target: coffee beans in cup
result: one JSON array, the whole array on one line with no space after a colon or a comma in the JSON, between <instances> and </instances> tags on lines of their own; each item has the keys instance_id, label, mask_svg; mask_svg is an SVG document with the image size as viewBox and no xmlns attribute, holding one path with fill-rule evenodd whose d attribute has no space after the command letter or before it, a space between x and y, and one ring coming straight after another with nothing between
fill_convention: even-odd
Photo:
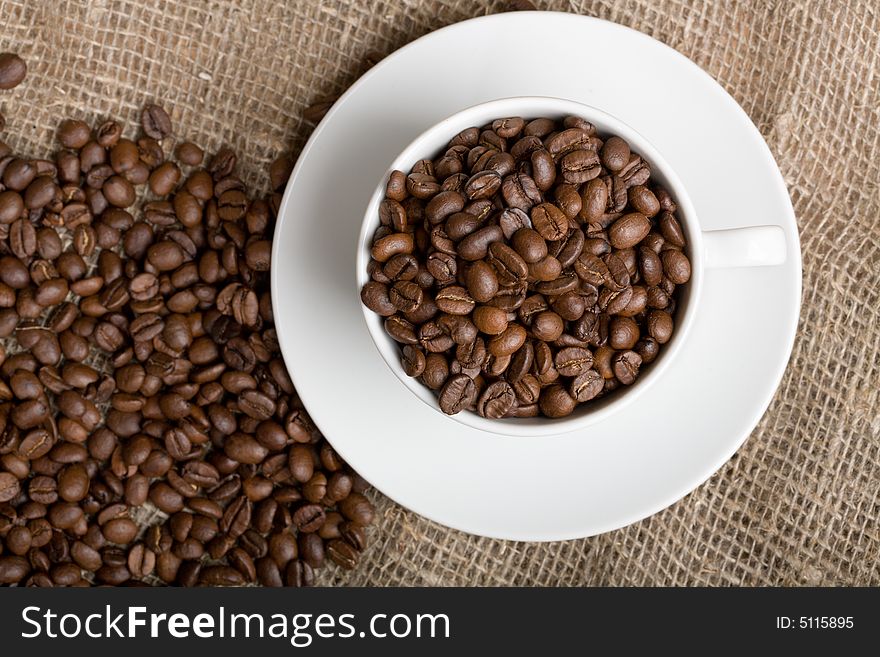
<instances>
[{"instance_id":1,"label":"coffee beans in cup","mask_svg":"<svg viewBox=\"0 0 880 657\"><path fill-rule=\"evenodd\" d=\"M562 119L507 117L459 132L436 158L419 160L408 173L392 171L370 245L369 280L361 289L361 302L384 319L385 331L400 345L402 368L436 393L440 410L449 415L468 410L490 419L536 417L558 418L635 383L673 337L679 294L692 275L685 236L671 194L651 178L651 166L618 135L602 135L585 119L571 115Z\"/></svg>"}]
</instances>

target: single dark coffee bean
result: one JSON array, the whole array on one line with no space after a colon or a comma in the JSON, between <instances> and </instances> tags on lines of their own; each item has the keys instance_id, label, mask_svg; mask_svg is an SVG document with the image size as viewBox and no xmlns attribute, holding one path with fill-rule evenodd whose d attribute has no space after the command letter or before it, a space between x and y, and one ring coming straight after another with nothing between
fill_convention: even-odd
<instances>
[{"instance_id":1,"label":"single dark coffee bean","mask_svg":"<svg viewBox=\"0 0 880 657\"><path fill-rule=\"evenodd\" d=\"M583 374L591 368L593 361L592 353L588 349L580 347L566 347L557 352L554 359L554 364L556 369L560 375L568 377L577 377Z\"/></svg>"},{"instance_id":2,"label":"single dark coffee bean","mask_svg":"<svg viewBox=\"0 0 880 657\"><path fill-rule=\"evenodd\" d=\"M168 240L158 242L147 249L146 258L158 271L168 271L176 268L183 264L184 259L184 255L183 251L179 245L172 241Z\"/></svg>"},{"instance_id":3,"label":"single dark coffee bean","mask_svg":"<svg viewBox=\"0 0 880 657\"><path fill-rule=\"evenodd\" d=\"M608 341L610 346L617 350L625 350L632 349L637 342L640 336L640 330L638 325L634 320L629 317L618 317L612 318L609 324L609 332Z\"/></svg>"},{"instance_id":4,"label":"single dark coffee bean","mask_svg":"<svg viewBox=\"0 0 880 657\"><path fill-rule=\"evenodd\" d=\"M527 263L535 263L546 257L548 252L546 240L535 230L530 228L522 228L515 233L512 238L511 243L514 249L523 259Z\"/></svg>"},{"instance_id":5,"label":"single dark coffee bean","mask_svg":"<svg viewBox=\"0 0 880 657\"><path fill-rule=\"evenodd\" d=\"M625 385L629 385L633 383L639 374L639 368L642 362L641 357L634 351L628 350L619 353L614 357L612 366L614 374L618 381Z\"/></svg>"},{"instance_id":6,"label":"single dark coffee bean","mask_svg":"<svg viewBox=\"0 0 880 657\"><path fill-rule=\"evenodd\" d=\"M635 347L635 350L642 359L643 364L647 364L653 362L656 358L659 352L660 348L658 341L651 337L646 337L638 341Z\"/></svg>"},{"instance_id":7,"label":"single dark coffee bean","mask_svg":"<svg viewBox=\"0 0 880 657\"><path fill-rule=\"evenodd\" d=\"M559 240L563 238L567 235L569 224L568 220L564 213L555 205L551 203L542 203L532 208L530 216L533 227L545 240Z\"/></svg>"},{"instance_id":8,"label":"single dark coffee bean","mask_svg":"<svg viewBox=\"0 0 880 657\"><path fill-rule=\"evenodd\" d=\"M22 197L17 191L7 190L0 193L0 224L10 224L21 216L25 209L24 201Z\"/></svg>"},{"instance_id":9,"label":"single dark coffee bean","mask_svg":"<svg viewBox=\"0 0 880 657\"><path fill-rule=\"evenodd\" d=\"M89 490L90 478L85 466L81 464L71 464L61 471L58 476L58 492L61 498L69 502L78 502L85 498Z\"/></svg>"},{"instance_id":10,"label":"single dark coffee bean","mask_svg":"<svg viewBox=\"0 0 880 657\"><path fill-rule=\"evenodd\" d=\"M623 216L615 221L609 228L609 240L612 246L617 249L626 249L635 246L644 239L650 231L651 225L647 217L643 214L639 212L633 212Z\"/></svg>"},{"instance_id":11,"label":"single dark coffee bean","mask_svg":"<svg viewBox=\"0 0 880 657\"><path fill-rule=\"evenodd\" d=\"M648 313L647 322L647 330L649 335L659 344L665 344L671 338L673 331L673 320L670 314L662 310L653 310Z\"/></svg>"},{"instance_id":12,"label":"single dark coffee bean","mask_svg":"<svg viewBox=\"0 0 880 657\"><path fill-rule=\"evenodd\" d=\"M649 286L656 286L661 282L663 274L663 266L660 257L650 248L643 246L639 248L638 255L639 272L644 283Z\"/></svg>"},{"instance_id":13,"label":"single dark coffee bean","mask_svg":"<svg viewBox=\"0 0 880 657\"><path fill-rule=\"evenodd\" d=\"M552 418L557 418L564 417L572 413L577 403L576 399L561 385L556 384L544 389L540 395L539 403L540 409L545 416Z\"/></svg>"},{"instance_id":14,"label":"single dark coffee bean","mask_svg":"<svg viewBox=\"0 0 880 657\"><path fill-rule=\"evenodd\" d=\"M440 291L435 298L435 302L438 308L444 312L454 315L465 315L471 312L475 306L475 302L466 289L460 286L449 286Z\"/></svg>"},{"instance_id":15,"label":"single dark coffee bean","mask_svg":"<svg viewBox=\"0 0 880 657\"><path fill-rule=\"evenodd\" d=\"M357 564L359 556L358 551L347 542L339 539L335 539L330 541L327 546L327 554L334 563L343 568L349 570L354 568Z\"/></svg>"},{"instance_id":16,"label":"single dark coffee bean","mask_svg":"<svg viewBox=\"0 0 880 657\"><path fill-rule=\"evenodd\" d=\"M15 158L8 162L2 174L2 183L9 189L19 192L24 191L33 181L39 175L35 164L32 160L20 158Z\"/></svg>"},{"instance_id":17,"label":"single dark coffee bean","mask_svg":"<svg viewBox=\"0 0 880 657\"><path fill-rule=\"evenodd\" d=\"M515 208L504 209L498 219L498 223L502 230L505 238L509 240L519 230L527 227L531 227L531 220L525 211Z\"/></svg>"},{"instance_id":18,"label":"single dark coffee bean","mask_svg":"<svg viewBox=\"0 0 880 657\"><path fill-rule=\"evenodd\" d=\"M666 242L679 249L684 248L686 242L682 228L678 221L670 209L660 213L659 226L661 235Z\"/></svg>"},{"instance_id":19,"label":"single dark coffee bean","mask_svg":"<svg viewBox=\"0 0 880 657\"><path fill-rule=\"evenodd\" d=\"M488 350L491 355L498 357L511 355L517 351L525 342L527 335L526 330L521 326L517 324L511 324L501 333L493 337L488 344Z\"/></svg>"},{"instance_id":20,"label":"single dark coffee bean","mask_svg":"<svg viewBox=\"0 0 880 657\"><path fill-rule=\"evenodd\" d=\"M626 165L629 160L631 151L627 142L621 138L616 136L612 136L604 142L601 152L602 163L610 170L615 172L620 170Z\"/></svg>"},{"instance_id":21,"label":"single dark coffee bean","mask_svg":"<svg viewBox=\"0 0 880 657\"><path fill-rule=\"evenodd\" d=\"M492 306L480 306L474 309L473 316L473 321L478 330L485 334L494 336L502 333L507 329L508 325L507 313L502 309Z\"/></svg>"},{"instance_id":22,"label":"single dark coffee bean","mask_svg":"<svg viewBox=\"0 0 880 657\"><path fill-rule=\"evenodd\" d=\"M20 493L20 486L19 481L13 474L6 472L0 472L0 502L7 502L15 498Z\"/></svg>"},{"instance_id":23,"label":"single dark coffee bean","mask_svg":"<svg viewBox=\"0 0 880 657\"><path fill-rule=\"evenodd\" d=\"M199 166L202 162L204 157L204 153L202 149L194 143L186 141L179 144L176 148L175 152L178 160L183 164L190 166Z\"/></svg>"},{"instance_id":24,"label":"single dark coffee bean","mask_svg":"<svg viewBox=\"0 0 880 657\"><path fill-rule=\"evenodd\" d=\"M482 303L489 301L494 297L498 290L499 286L498 277L494 268L486 261L480 260L473 263L467 270L466 279L468 291L475 301Z\"/></svg>"},{"instance_id":25,"label":"single dark coffee bean","mask_svg":"<svg viewBox=\"0 0 880 657\"><path fill-rule=\"evenodd\" d=\"M595 369L589 369L576 377L572 382L569 389L570 396L579 402L585 402L595 398L604 390L604 380L600 374Z\"/></svg>"},{"instance_id":26,"label":"single dark coffee bean","mask_svg":"<svg viewBox=\"0 0 880 657\"><path fill-rule=\"evenodd\" d=\"M532 322L531 331L535 338L547 342L551 342L557 339L562 335L564 328L564 322L561 317L556 312L550 311L545 311L537 314Z\"/></svg>"},{"instance_id":27,"label":"single dark coffee bean","mask_svg":"<svg viewBox=\"0 0 880 657\"><path fill-rule=\"evenodd\" d=\"M447 414L455 414L471 406L475 401L477 392L475 384L471 378L463 374L459 374L449 378L444 385L440 393L439 404L442 411Z\"/></svg>"},{"instance_id":28,"label":"single dark coffee bean","mask_svg":"<svg viewBox=\"0 0 880 657\"><path fill-rule=\"evenodd\" d=\"M307 504L297 509L293 515L293 520L294 524L300 532L308 533L317 531L323 524L325 520L325 513L323 507L318 504Z\"/></svg>"},{"instance_id":29,"label":"single dark coffee bean","mask_svg":"<svg viewBox=\"0 0 880 657\"><path fill-rule=\"evenodd\" d=\"M102 531L105 537L109 542L124 545L128 544L135 538L138 528L134 521L126 517L121 517L112 519L102 526Z\"/></svg>"},{"instance_id":30,"label":"single dark coffee bean","mask_svg":"<svg viewBox=\"0 0 880 657\"><path fill-rule=\"evenodd\" d=\"M392 305L398 310L405 313L414 311L422 303L423 297L422 289L415 283L411 281L397 281L391 288L388 293L388 297Z\"/></svg>"},{"instance_id":31,"label":"single dark coffee bean","mask_svg":"<svg viewBox=\"0 0 880 657\"><path fill-rule=\"evenodd\" d=\"M0 584L16 584L23 580L31 570L28 560L20 556L12 555L2 555L0 558ZM0 82L4 81L0 72Z\"/></svg>"},{"instance_id":32,"label":"single dark coffee bean","mask_svg":"<svg viewBox=\"0 0 880 657\"><path fill-rule=\"evenodd\" d=\"M52 176L46 175L39 175L30 183L24 191L23 198L25 207L30 210L37 210L42 209L57 201L62 191L55 182Z\"/></svg>"},{"instance_id":33,"label":"single dark coffee bean","mask_svg":"<svg viewBox=\"0 0 880 657\"><path fill-rule=\"evenodd\" d=\"M503 237L503 232L499 226L491 225L479 229L462 239L458 246L458 256L463 259L469 261L474 261L486 258L491 244L500 241Z\"/></svg>"},{"instance_id":34,"label":"single dark coffee bean","mask_svg":"<svg viewBox=\"0 0 880 657\"><path fill-rule=\"evenodd\" d=\"M660 210L660 204L654 193L647 187L643 185L637 185L629 188L629 203L636 211L640 212L649 218L655 216Z\"/></svg>"},{"instance_id":35,"label":"single dark coffee bean","mask_svg":"<svg viewBox=\"0 0 880 657\"><path fill-rule=\"evenodd\" d=\"M6 90L11 89L19 85L25 79L27 72L27 66L24 60L16 54L8 52L0 53L0 89Z\"/></svg>"},{"instance_id":36,"label":"single dark coffee bean","mask_svg":"<svg viewBox=\"0 0 880 657\"><path fill-rule=\"evenodd\" d=\"M478 369L482 368L486 361L488 356L484 340L481 338L477 338L470 342L459 345L456 349L455 356L457 361L462 367L470 369Z\"/></svg>"},{"instance_id":37,"label":"single dark coffee bean","mask_svg":"<svg viewBox=\"0 0 880 657\"><path fill-rule=\"evenodd\" d=\"M661 256L663 271L667 278L673 283L677 285L686 283L690 280L691 272L691 265L689 260L683 252L675 249L670 249L663 252Z\"/></svg>"},{"instance_id":38,"label":"single dark coffee bean","mask_svg":"<svg viewBox=\"0 0 880 657\"><path fill-rule=\"evenodd\" d=\"M170 135L172 130L171 120L166 111L160 106L153 104L149 104L144 107L141 116L141 124L145 134L154 139L160 140Z\"/></svg>"},{"instance_id":39,"label":"single dark coffee bean","mask_svg":"<svg viewBox=\"0 0 880 657\"><path fill-rule=\"evenodd\" d=\"M561 177L568 183L576 185L582 184L599 176L601 172L601 167L597 153L591 149L580 149L571 151L564 155L560 161L560 169Z\"/></svg>"},{"instance_id":40,"label":"single dark coffee bean","mask_svg":"<svg viewBox=\"0 0 880 657\"><path fill-rule=\"evenodd\" d=\"M240 463L258 464L264 460L268 453L268 450L252 437L242 433L235 433L227 438L224 447L224 452L232 459Z\"/></svg>"},{"instance_id":41,"label":"single dark coffee bean","mask_svg":"<svg viewBox=\"0 0 880 657\"><path fill-rule=\"evenodd\" d=\"M492 419L504 418L516 402L516 398L513 390L509 384L503 380L499 380L489 385L481 394L477 404L477 411L481 416Z\"/></svg>"}]
</instances>

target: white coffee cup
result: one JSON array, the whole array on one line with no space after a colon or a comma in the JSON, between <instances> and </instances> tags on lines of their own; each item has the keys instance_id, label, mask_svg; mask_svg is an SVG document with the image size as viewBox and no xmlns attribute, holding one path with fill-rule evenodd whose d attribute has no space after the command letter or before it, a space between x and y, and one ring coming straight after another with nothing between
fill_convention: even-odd
<instances>
[{"instance_id":1,"label":"white coffee cup","mask_svg":"<svg viewBox=\"0 0 880 657\"><path fill-rule=\"evenodd\" d=\"M622 411L650 386L655 385L674 361L677 353L685 349L689 332L700 303L705 269L778 265L786 260L785 232L778 226L761 226L713 231L703 231L686 189L670 166L650 142L629 125L601 110L578 102L550 97L512 97L487 102L465 109L435 124L412 141L391 164L380 180L366 209L357 245L357 295L369 278L367 267L370 260L371 237L379 224L379 205L384 198L388 177L395 168L406 172L420 159L434 159L441 154L451 138L466 128L485 125L498 118L519 116L528 119L540 117L561 118L571 115L582 117L595 125L600 135L619 135L650 164L652 180L661 184L668 190L678 206L676 213L688 241L685 251L691 262L692 274L689 282L677 288L678 297L673 337L661 349L655 361L643 368L635 383L617 390L606 397L579 405L571 415L556 419L542 417L526 418L486 419L469 410L446 417L478 429L502 435L535 436L556 434L573 431ZM395 375L419 399L441 413L436 393L414 378L407 376L401 364L401 347L384 330L384 319L362 305L363 314L370 334L383 359Z\"/></svg>"}]
</instances>

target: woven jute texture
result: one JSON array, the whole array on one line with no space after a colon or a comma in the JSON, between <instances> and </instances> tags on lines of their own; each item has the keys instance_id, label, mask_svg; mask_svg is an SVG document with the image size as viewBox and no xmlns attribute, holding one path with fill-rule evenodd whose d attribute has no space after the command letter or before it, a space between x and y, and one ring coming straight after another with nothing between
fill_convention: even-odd
<instances>
[{"instance_id":1,"label":"woven jute texture","mask_svg":"<svg viewBox=\"0 0 880 657\"><path fill-rule=\"evenodd\" d=\"M598 16L639 29L684 53L711 74L741 104L766 138L790 189L802 239L804 274L803 310L792 359L776 397L758 427L737 455L703 486L667 510L624 529L586 540L547 544L525 544L482 539L443 528L374 495L379 519L360 567L351 573L328 569L321 578L327 584L382 585L864 585L880 583L880 405L880 137L880 7L875 0L734 2L623 0L584 2L539 2L540 7ZM178 132L211 149L225 142L238 149L245 179L265 189L265 167L279 152L299 150L312 128L300 115L314 99L340 93L363 72L367 60L384 55L435 28L506 7L506 2L281 0L0 0L0 51L17 50L31 65L27 82L14 91L0 94L0 107L10 123L2 138L17 150L35 155L50 152L59 117L76 116L93 122L112 115L133 125L144 101L157 100L170 110Z\"/></svg>"}]
</instances>

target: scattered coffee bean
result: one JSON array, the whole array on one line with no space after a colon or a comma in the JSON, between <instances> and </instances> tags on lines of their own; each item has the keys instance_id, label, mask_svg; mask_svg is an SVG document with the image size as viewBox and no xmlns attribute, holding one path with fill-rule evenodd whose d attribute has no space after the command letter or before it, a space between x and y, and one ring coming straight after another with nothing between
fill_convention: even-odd
<instances>
[{"instance_id":1,"label":"scattered coffee bean","mask_svg":"<svg viewBox=\"0 0 880 657\"><path fill-rule=\"evenodd\" d=\"M141 117L141 123L145 134L154 139L160 140L170 135L172 128L170 118L165 110L160 106L153 104L149 104L144 107Z\"/></svg>"},{"instance_id":2,"label":"scattered coffee bean","mask_svg":"<svg viewBox=\"0 0 880 657\"><path fill-rule=\"evenodd\" d=\"M16 54L7 52L5 53L0 53L0 89L6 90L11 89L19 85L25 79L27 72L27 66L24 60Z\"/></svg>"},{"instance_id":3,"label":"scattered coffee bean","mask_svg":"<svg viewBox=\"0 0 880 657\"><path fill-rule=\"evenodd\" d=\"M107 120L94 130L79 118L61 122L57 134L62 150L53 162L4 153L0 171L0 235L0 336L17 346L9 355L0 347L0 553L0 584L68 586L162 582L177 585L239 586L246 583L311 585L326 556L344 568L353 565L367 542L363 530L375 514L359 477L340 459L309 420L281 360L269 296L271 238L278 198L252 199L235 172L236 154L223 147L202 170L203 151L188 141L178 146L175 160L167 160L159 142L172 134L171 119L162 108L149 104L142 113L142 138L125 139L121 124ZM397 320L403 336L411 316L422 324L439 313L433 298L427 304L421 283L430 276L410 254L417 246L409 226L398 217L399 228L376 254L390 277L363 291L365 303ZM0 54L0 84L23 74L22 62ZM422 338L436 349L453 339L437 322L435 334L412 334L413 346ZM412 347L410 372L421 375L428 363L421 346ZM279 189L290 169L286 159L269 172ZM142 518L154 518L156 509L169 517L144 528ZM156 199L138 201L144 184ZM469 332L463 325L453 332L460 340Z\"/></svg>"}]
</instances>

